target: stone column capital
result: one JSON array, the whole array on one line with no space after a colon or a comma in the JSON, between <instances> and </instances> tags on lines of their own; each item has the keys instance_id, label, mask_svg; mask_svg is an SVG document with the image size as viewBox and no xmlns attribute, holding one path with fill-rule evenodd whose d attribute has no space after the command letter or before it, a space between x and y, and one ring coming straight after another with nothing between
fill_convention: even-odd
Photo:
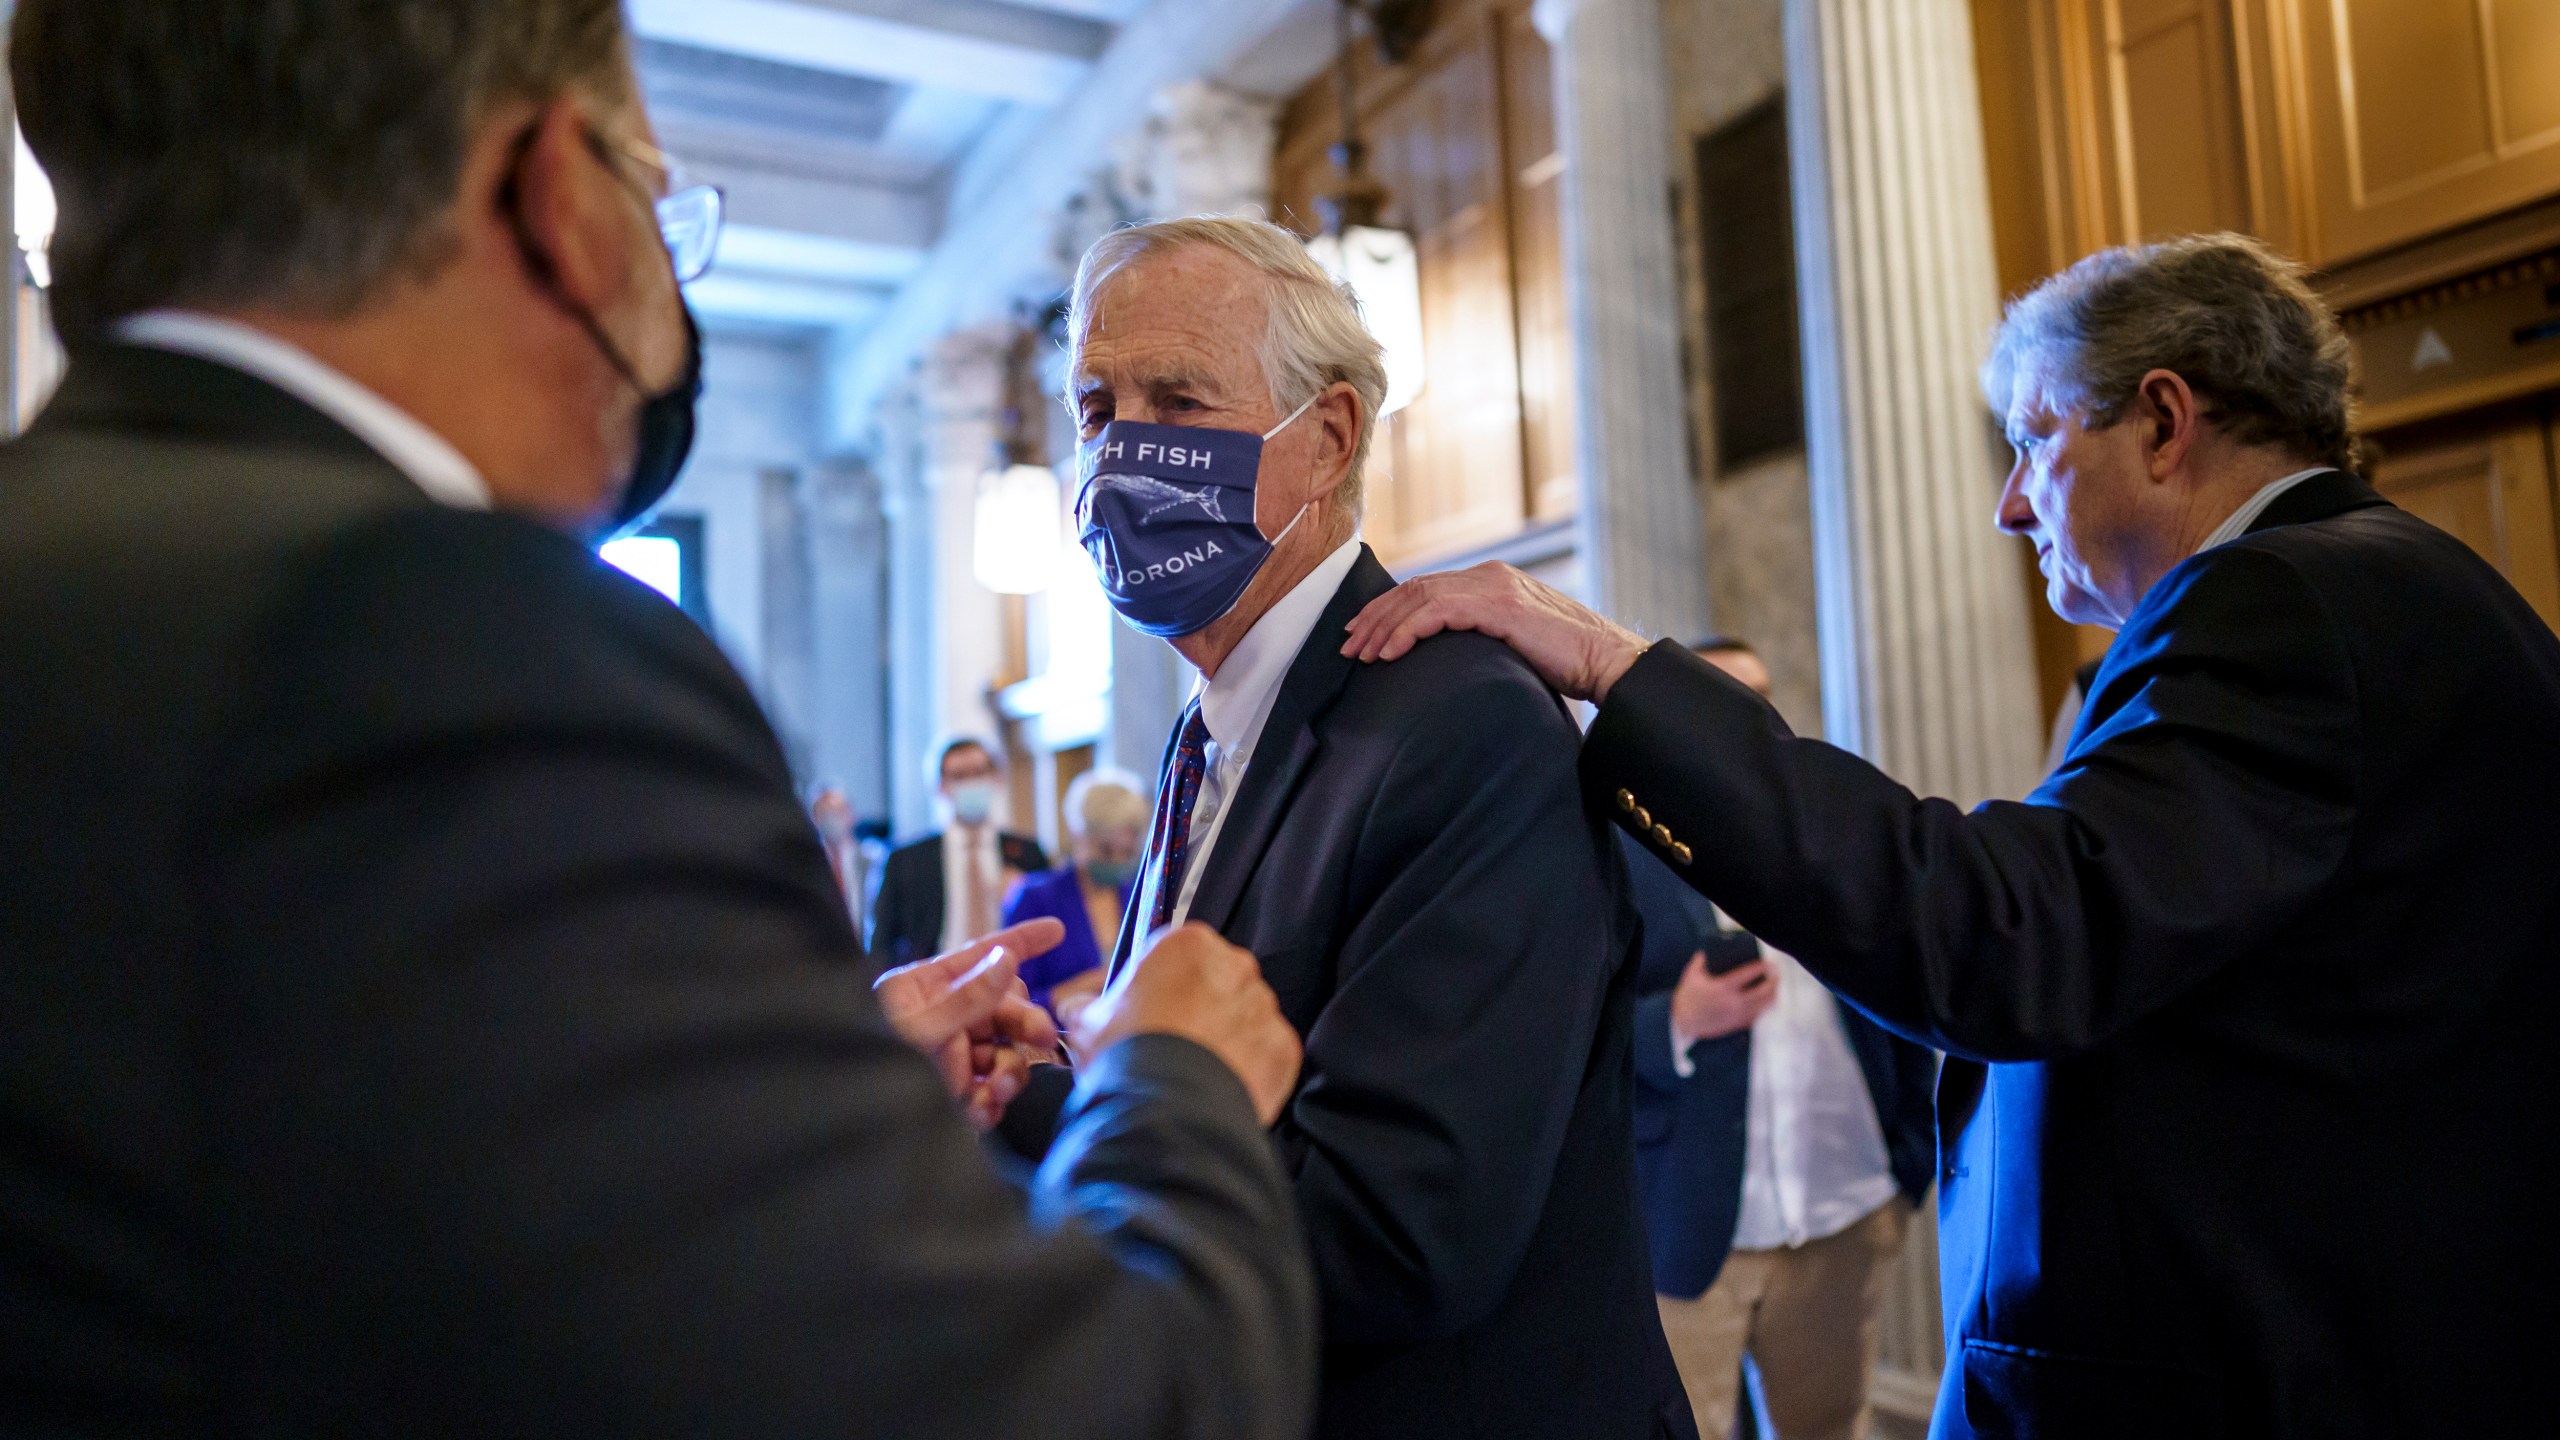
<instances>
[{"instance_id":1,"label":"stone column capital","mask_svg":"<svg viewBox=\"0 0 2560 1440\"><path fill-rule=\"evenodd\" d=\"M1201 214L1267 214L1271 198L1272 166L1278 135L1279 104L1196 79L1170 86L1154 95L1144 143L1144 173L1147 209L1161 217Z\"/></svg>"},{"instance_id":2,"label":"stone column capital","mask_svg":"<svg viewBox=\"0 0 2560 1440\"><path fill-rule=\"evenodd\" d=\"M934 422L993 419L1004 403L1006 369L1014 337L1001 325L980 325L948 333L927 346L922 362L919 395L927 417Z\"/></svg>"}]
</instances>

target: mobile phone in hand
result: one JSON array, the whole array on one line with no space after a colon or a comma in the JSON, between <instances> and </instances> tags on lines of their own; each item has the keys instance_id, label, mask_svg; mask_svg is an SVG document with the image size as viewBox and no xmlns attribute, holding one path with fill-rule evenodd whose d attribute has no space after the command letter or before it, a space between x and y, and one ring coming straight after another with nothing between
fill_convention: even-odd
<instances>
[{"instance_id":1,"label":"mobile phone in hand","mask_svg":"<svg viewBox=\"0 0 2560 1440\"><path fill-rule=\"evenodd\" d=\"M1705 936L1701 943L1707 971L1712 975L1723 975L1759 959L1762 953L1760 945L1756 938L1746 932L1732 931Z\"/></svg>"}]
</instances>

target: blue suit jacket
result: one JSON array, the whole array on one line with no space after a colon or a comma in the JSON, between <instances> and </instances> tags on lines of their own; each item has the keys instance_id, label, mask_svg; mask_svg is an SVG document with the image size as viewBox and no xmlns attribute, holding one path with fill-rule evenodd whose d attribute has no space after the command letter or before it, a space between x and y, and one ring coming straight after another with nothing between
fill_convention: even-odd
<instances>
[{"instance_id":1,"label":"blue suit jacket","mask_svg":"<svg viewBox=\"0 0 2560 1440\"><path fill-rule=\"evenodd\" d=\"M1318 1276L1325 1332L1317 1440L1419 1440L1570 1436L1575 1440L1694 1440L1692 1413L1659 1325L1636 1198L1630 1100L1635 921L1610 826L1580 795L1574 768L1579 735L1563 705L1506 646L1477 634L1436 636L1395 664L1364 666L1338 654L1344 626L1394 582L1365 551L1293 664L1203 870L1190 915L1252 953L1306 1045L1302 1083L1274 1129ZM1134 914L1119 939L1120 964L1140 938Z\"/></svg>"},{"instance_id":2,"label":"blue suit jacket","mask_svg":"<svg viewBox=\"0 0 2560 1440\"><path fill-rule=\"evenodd\" d=\"M1634 1038L1638 1083L1635 1106L1638 1174L1645 1205L1655 1290L1663 1295L1693 1299L1712 1285L1728 1255L1738 1218L1744 1167L1751 1045L1750 1031L1695 1044L1690 1051L1693 1073L1684 1079L1675 1072L1669 1035L1671 996L1691 957L1703 948L1718 969L1745 962L1760 952L1749 934L1720 930L1711 905L1648 852L1622 836L1644 931ZM1896 1183L1915 1204L1924 1195L1934 1170L1936 1055L1893 1034L1844 1002L1839 1016L1874 1103Z\"/></svg>"},{"instance_id":3,"label":"blue suit jacket","mask_svg":"<svg viewBox=\"0 0 2560 1440\"><path fill-rule=\"evenodd\" d=\"M1965 810L1916 796L1852 755L1792 736L1758 698L1672 644L1651 651L1612 689L1584 748L1585 780L1633 825L1639 812L1685 880L1897 1031L1950 1052L1941 1088L1943 1292L1951 1351L1935 1431L1946 1437L2460 1437L2549 1433L2548 1357L2560 1344L2560 1248L2547 1243L2551 1191L2533 1162L2560 1132L2560 884L2560 642L2506 580L2462 543L2334 472L2285 494L2244 538L2187 560L2158 583L2112 645L2062 767L2026 802Z\"/></svg>"}]
</instances>

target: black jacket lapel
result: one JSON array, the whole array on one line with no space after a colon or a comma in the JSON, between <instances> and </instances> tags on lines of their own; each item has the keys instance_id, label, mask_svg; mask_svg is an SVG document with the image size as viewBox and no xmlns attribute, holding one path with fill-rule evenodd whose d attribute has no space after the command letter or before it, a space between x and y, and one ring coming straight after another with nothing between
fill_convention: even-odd
<instances>
[{"instance_id":1,"label":"black jacket lapel","mask_svg":"<svg viewBox=\"0 0 2560 1440\"><path fill-rule=\"evenodd\" d=\"M2386 505L2391 503L2350 472L2332 470L2303 480L2277 498L2243 533L2252 534L2280 527L2319 521L2355 510Z\"/></svg>"},{"instance_id":2,"label":"black jacket lapel","mask_svg":"<svg viewBox=\"0 0 2560 1440\"><path fill-rule=\"evenodd\" d=\"M1289 800L1319 748L1310 723L1332 704L1360 662L1339 653L1347 626L1365 606L1394 587L1394 580L1365 545L1352 570L1330 602L1293 663L1262 732L1261 742L1215 843L1189 914L1221 931L1229 925L1246 886L1287 811Z\"/></svg>"}]
</instances>

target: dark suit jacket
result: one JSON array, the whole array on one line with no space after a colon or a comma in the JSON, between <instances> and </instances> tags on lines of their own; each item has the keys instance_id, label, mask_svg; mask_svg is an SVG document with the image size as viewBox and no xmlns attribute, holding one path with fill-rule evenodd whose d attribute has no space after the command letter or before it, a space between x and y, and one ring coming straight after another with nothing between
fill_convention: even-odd
<instances>
[{"instance_id":1,"label":"dark suit jacket","mask_svg":"<svg viewBox=\"0 0 2560 1440\"><path fill-rule=\"evenodd\" d=\"M1643 949L1633 1024L1637 1083L1634 1114L1639 1179L1644 1199L1655 1289L1662 1294L1693 1300L1713 1284L1731 1249L1743 1189L1752 1033L1748 1030L1691 1046L1692 1075L1677 1074L1670 1039L1671 997L1692 956L1704 949L1720 971L1758 956L1760 944L1747 933L1721 930L1709 903L1651 854L1622 834L1633 894L1643 922ZM1865 1077L1895 1180L1905 1197L1917 1204L1933 1179L1936 1139L1933 1094L1937 1076L1937 1056L1887 1031L1850 1006L1838 1010L1844 1033Z\"/></svg>"},{"instance_id":2,"label":"dark suit jacket","mask_svg":"<svg viewBox=\"0 0 2560 1440\"><path fill-rule=\"evenodd\" d=\"M883 861L881 882L872 909L869 951L876 972L931 958L942 951L947 896L943 834L937 832L895 850ZM1005 833L998 836L1000 863L1008 870L1023 876L1050 869L1048 858L1036 839ZM955 946L977 937L952 937ZM1004 897L1001 891L990 899L1000 904Z\"/></svg>"},{"instance_id":3,"label":"dark suit jacket","mask_svg":"<svg viewBox=\"0 0 2560 1440\"><path fill-rule=\"evenodd\" d=\"M1291 668L1201 878L1191 915L1255 954L1307 1048L1303 1084L1276 1128L1317 1268L1325 1328L1319 1436L1419 1440L1440 1436L1649 1440L1694 1432L1652 1297L1635 1194L1629 1114L1633 922L1608 824L1583 804L1573 769L1579 734L1561 704L1505 646L1470 634L1434 639L1394 666L1364 667L1337 654L1348 620L1393 582L1365 550ZM1139 917L1130 916L1114 963L1126 964Z\"/></svg>"},{"instance_id":4,"label":"dark suit jacket","mask_svg":"<svg viewBox=\"0 0 2560 1440\"><path fill-rule=\"evenodd\" d=\"M994 1175L930 1069L901 1043L847 965L857 942L775 741L747 690L695 625L561 535L515 519L444 509L323 417L241 373L160 352L109 348L81 358L36 429L0 462L0 1360L0 1432L12 1435L1298 1435L1313 1395L1314 1302L1283 1177L1239 1084L1204 1050L1168 1037L1132 1043L1086 1073L1052 1162L1028 1197Z\"/></svg>"},{"instance_id":5,"label":"dark suit jacket","mask_svg":"<svg viewBox=\"0 0 2560 1440\"><path fill-rule=\"evenodd\" d=\"M1792 737L1759 700L1672 646L1649 653L1608 696L1583 757L1588 784L1693 849L1682 876L1886 1024L1944 1050L1942 1257L1951 1360L1936 1427L1952 1436L2412 1437L2535 1433L2548 1428L2547 1359L2560 1344L2549 1192L2536 1160L2560 1138L2560 1049L2551 1040L2560 964L2560 642L2484 560L2336 472L2289 491L2243 539L2185 561L2155 586L2112 647L2063 767L2027 801L1974 811L1917 798L1851 755Z\"/></svg>"}]
</instances>

